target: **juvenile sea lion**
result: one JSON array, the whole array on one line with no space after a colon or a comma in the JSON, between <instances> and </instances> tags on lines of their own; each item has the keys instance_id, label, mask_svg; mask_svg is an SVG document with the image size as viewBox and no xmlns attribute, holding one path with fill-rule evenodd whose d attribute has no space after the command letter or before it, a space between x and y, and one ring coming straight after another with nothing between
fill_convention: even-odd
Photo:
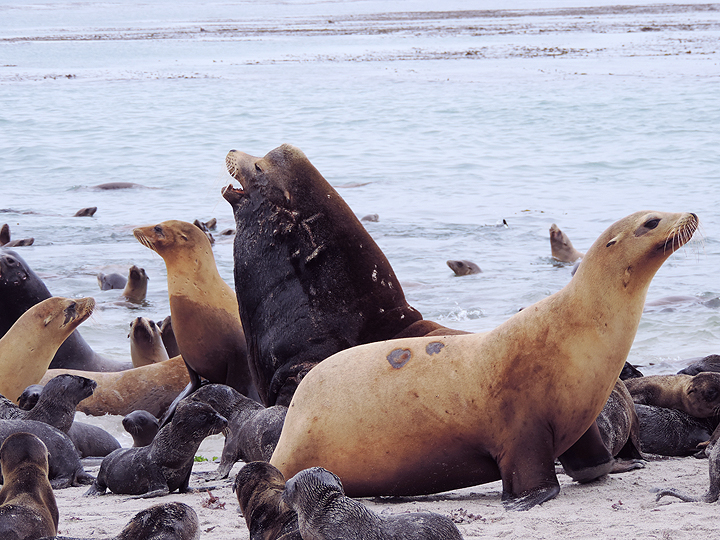
<instances>
[{"instance_id":1,"label":"juvenile sea lion","mask_svg":"<svg viewBox=\"0 0 720 540\"><path fill-rule=\"evenodd\" d=\"M10 242L11 238L10 231L8 223L4 224L0 228L0 246L3 246L9 242Z\"/></svg>"},{"instance_id":2,"label":"juvenile sea lion","mask_svg":"<svg viewBox=\"0 0 720 540\"><path fill-rule=\"evenodd\" d=\"M268 463L259 461L248 463L238 472L233 487L250 534L250 540L302 540L299 530L297 513L282 500L285 487L285 479L278 469Z\"/></svg>"},{"instance_id":3,"label":"juvenile sea lion","mask_svg":"<svg viewBox=\"0 0 720 540\"><path fill-rule=\"evenodd\" d=\"M165 495L177 489L182 493L191 491L188 484L196 451L206 436L219 433L227 426L227 420L221 416L211 407L203 403L181 401L170 423L161 429L149 445L142 447L122 448L108 455L102 462L97 478L85 496L102 495L108 489L117 494L125 494L147 498Z\"/></svg>"},{"instance_id":4,"label":"juvenile sea lion","mask_svg":"<svg viewBox=\"0 0 720 540\"><path fill-rule=\"evenodd\" d=\"M635 213L611 225L591 247L577 273L562 290L526 308L489 333L394 340L364 345L338 353L317 365L300 383L291 403L279 441L271 461L287 478L310 466L322 466L338 474L349 496L410 495L433 493L499 480L503 480L503 499L510 509L527 509L559 494L554 462L558 456L565 470L577 481L589 481L609 472L614 462L603 443L595 420L604 406L623 367L636 333L651 279L669 255L689 240L699 224L696 214Z\"/></svg>"},{"instance_id":5,"label":"juvenile sea lion","mask_svg":"<svg viewBox=\"0 0 720 540\"><path fill-rule=\"evenodd\" d=\"M104 457L122 446L117 439L100 427L82 422L74 421L67 433L75 446L81 458L92 457Z\"/></svg>"},{"instance_id":6,"label":"juvenile sea lion","mask_svg":"<svg viewBox=\"0 0 720 540\"><path fill-rule=\"evenodd\" d=\"M93 217L97 210L97 207L87 207L79 210L75 213L73 217Z\"/></svg>"},{"instance_id":7,"label":"juvenile sea lion","mask_svg":"<svg viewBox=\"0 0 720 540\"><path fill-rule=\"evenodd\" d=\"M681 369L678 373L693 376L703 372L720 372L720 355L712 354L702 358L696 359L685 368Z\"/></svg>"},{"instance_id":8,"label":"juvenile sea lion","mask_svg":"<svg viewBox=\"0 0 720 540\"><path fill-rule=\"evenodd\" d=\"M336 352L359 344L390 339L402 333L409 338L435 331L442 334L455 332L434 322L422 320L422 315L406 302L401 286L383 253L346 203L298 148L284 144L260 158L232 150L226 157L227 170L242 185L239 189L229 185L223 191L224 198L232 205L237 228L234 243L234 277L241 318L245 329L251 370L264 405L287 405L302 377L318 363Z\"/></svg>"},{"instance_id":9,"label":"juvenile sea lion","mask_svg":"<svg viewBox=\"0 0 720 540\"><path fill-rule=\"evenodd\" d=\"M105 273L98 273L97 276L98 284L101 290L123 289L127 283L127 278L117 273L103 274Z\"/></svg>"},{"instance_id":10,"label":"juvenile sea lion","mask_svg":"<svg viewBox=\"0 0 720 540\"><path fill-rule=\"evenodd\" d=\"M20 317L0 340L0 393L15 401L28 385L38 383L46 371L58 349L69 335L92 314L95 303L92 298L70 299L59 297L51 297L32 307Z\"/></svg>"},{"instance_id":11,"label":"juvenile sea lion","mask_svg":"<svg viewBox=\"0 0 720 540\"><path fill-rule=\"evenodd\" d=\"M105 183L94 186L94 189L101 190L113 190L126 189L143 188L147 188L147 186L135 183L129 182L108 182L110 183Z\"/></svg>"},{"instance_id":12,"label":"juvenile sea lion","mask_svg":"<svg viewBox=\"0 0 720 540\"><path fill-rule=\"evenodd\" d=\"M150 444L158 432L160 428L157 418L147 411L141 410L135 410L124 417L122 421L123 428L133 437L133 447L142 447Z\"/></svg>"},{"instance_id":13,"label":"juvenile sea lion","mask_svg":"<svg viewBox=\"0 0 720 540\"><path fill-rule=\"evenodd\" d=\"M172 326L171 316L167 316L162 322L160 326L162 341L170 358L180 355L180 353Z\"/></svg>"},{"instance_id":14,"label":"juvenile sea lion","mask_svg":"<svg viewBox=\"0 0 720 540\"><path fill-rule=\"evenodd\" d=\"M632 379L625 381L627 387L635 403L677 409L697 418L705 418L715 415L720 409L720 373L710 372L701 372L694 376L686 375L655 375Z\"/></svg>"},{"instance_id":15,"label":"juvenile sea lion","mask_svg":"<svg viewBox=\"0 0 720 540\"><path fill-rule=\"evenodd\" d=\"M698 445L708 440L713 432L714 426L710 418L696 418L680 410L649 405L635 404L635 408L639 422L639 430L640 448L643 453L671 456L689 456L698 452Z\"/></svg>"},{"instance_id":16,"label":"juvenile sea lion","mask_svg":"<svg viewBox=\"0 0 720 540\"><path fill-rule=\"evenodd\" d=\"M461 276L482 273L482 271L478 265L470 261L464 260L449 260L445 262L455 274L457 276Z\"/></svg>"},{"instance_id":17,"label":"juvenile sea lion","mask_svg":"<svg viewBox=\"0 0 720 540\"><path fill-rule=\"evenodd\" d=\"M6 438L0 449L0 465L4 482L0 494L0 537L6 540L17 539L33 539L45 536L54 536L57 532L59 514L54 494L49 481L48 449L38 437L29 433L16 433Z\"/></svg>"},{"instance_id":18,"label":"juvenile sea lion","mask_svg":"<svg viewBox=\"0 0 720 540\"><path fill-rule=\"evenodd\" d=\"M28 411L34 407L39 399L41 393L44 386L39 384L28 385L26 388L18 399L17 406L21 409Z\"/></svg>"},{"instance_id":19,"label":"juvenile sea lion","mask_svg":"<svg viewBox=\"0 0 720 540\"><path fill-rule=\"evenodd\" d=\"M138 367L164 361L169 359L167 351L163 342L160 329L154 321L142 317L138 317L130 323L130 332L129 336L131 341L130 347L132 363L134 367Z\"/></svg>"},{"instance_id":20,"label":"juvenile sea lion","mask_svg":"<svg viewBox=\"0 0 720 540\"><path fill-rule=\"evenodd\" d=\"M206 224L199 221L200 220L196 220L192 223L207 235L207 237L210 242L211 245L214 244L215 240Z\"/></svg>"},{"instance_id":21,"label":"juvenile sea lion","mask_svg":"<svg viewBox=\"0 0 720 540\"><path fill-rule=\"evenodd\" d=\"M612 473L624 472L644 466L640 460L644 459L640 449L639 422L633 401L622 380L618 379L606 403L596 421L604 444L612 456L617 457Z\"/></svg>"},{"instance_id":22,"label":"juvenile sea lion","mask_svg":"<svg viewBox=\"0 0 720 540\"><path fill-rule=\"evenodd\" d=\"M181 396L188 394L199 386L199 376L215 383L227 384L248 397L258 400L258 394L254 387L247 360L247 350L236 297L232 290L219 275L210 244L204 233L191 223L173 220L150 226L135 229L134 234L138 241L161 256L167 266L168 290L173 328L181 354L190 372L191 383Z\"/></svg>"},{"instance_id":23,"label":"juvenile sea lion","mask_svg":"<svg viewBox=\"0 0 720 540\"><path fill-rule=\"evenodd\" d=\"M282 500L297 512L299 528L302 537L317 540L334 540L341 538L348 540L364 540L368 538L379 540L462 540L462 536L457 527L450 518L436 513L426 512L414 512L389 515L380 515L370 510L360 502L345 496L341 482L338 476L321 467L314 467L300 472L287 481Z\"/></svg>"},{"instance_id":24,"label":"juvenile sea lion","mask_svg":"<svg viewBox=\"0 0 720 540\"><path fill-rule=\"evenodd\" d=\"M561 262L574 262L580 258L584 257L584 254L575 249L567 236L554 222L549 229L552 257Z\"/></svg>"},{"instance_id":25,"label":"juvenile sea lion","mask_svg":"<svg viewBox=\"0 0 720 540\"><path fill-rule=\"evenodd\" d=\"M134 265L130 267L127 283L124 288L122 296L132 303L141 303L146 299L148 277L144 269Z\"/></svg>"},{"instance_id":26,"label":"juvenile sea lion","mask_svg":"<svg viewBox=\"0 0 720 540\"><path fill-rule=\"evenodd\" d=\"M279 405L266 408L260 404L244 396L227 385L210 384L202 387L193 394L191 399L207 403L228 420L228 429L220 463L216 473L216 478L227 478L234 464L241 459L246 463L254 461L269 461L279 438L287 411L287 407Z\"/></svg>"},{"instance_id":27,"label":"juvenile sea lion","mask_svg":"<svg viewBox=\"0 0 720 540\"><path fill-rule=\"evenodd\" d=\"M6 333L19 317L31 307L45 299L50 298L51 294L41 279L33 272L29 266L15 251L0 249L0 336ZM120 362L103 357L95 353L76 330L64 341L54 356L50 365L51 368L63 368L93 371L117 371L133 367L130 362Z\"/></svg>"},{"instance_id":28,"label":"juvenile sea lion","mask_svg":"<svg viewBox=\"0 0 720 540\"><path fill-rule=\"evenodd\" d=\"M12 240L6 243L4 247L8 248L17 247L31 246L34 242L34 238L34 237L16 240Z\"/></svg>"}]
</instances>

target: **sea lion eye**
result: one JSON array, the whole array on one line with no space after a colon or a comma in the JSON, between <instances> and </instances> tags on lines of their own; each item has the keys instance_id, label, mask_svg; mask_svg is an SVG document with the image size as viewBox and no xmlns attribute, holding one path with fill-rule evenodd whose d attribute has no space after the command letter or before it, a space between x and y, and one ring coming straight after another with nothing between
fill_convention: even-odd
<instances>
[{"instance_id":1,"label":"sea lion eye","mask_svg":"<svg viewBox=\"0 0 720 540\"><path fill-rule=\"evenodd\" d=\"M156 234L163 235L163 230L161 226L160 225L156 225L153 229L153 230Z\"/></svg>"},{"instance_id":2,"label":"sea lion eye","mask_svg":"<svg viewBox=\"0 0 720 540\"><path fill-rule=\"evenodd\" d=\"M660 221L660 219L655 218L657 219L652 219L648 221L644 224L644 227L648 229L655 229L658 225Z\"/></svg>"}]
</instances>

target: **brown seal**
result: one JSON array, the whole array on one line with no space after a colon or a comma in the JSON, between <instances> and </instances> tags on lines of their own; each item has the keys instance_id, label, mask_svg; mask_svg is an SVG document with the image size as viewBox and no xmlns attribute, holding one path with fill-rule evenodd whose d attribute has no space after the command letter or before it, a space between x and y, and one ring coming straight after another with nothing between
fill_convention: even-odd
<instances>
[{"instance_id":1,"label":"brown seal","mask_svg":"<svg viewBox=\"0 0 720 540\"><path fill-rule=\"evenodd\" d=\"M482 271L479 266L475 263L471 261L465 260L447 260L446 263L450 269L454 272L456 276L461 276L482 273Z\"/></svg>"},{"instance_id":2,"label":"brown seal","mask_svg":"<svg viewBox=\"0 0 720 540\"><path fill-rule=\"evenodd\" d=\"M90 372L77 370L55 369L48 370L40 382L44 384L57 375L65 373L91 378L98 383L93 395L78 404L77 410L89 415L99 416L109 414L124 416L135 410L144 409L156 416L162 415L177 396L189 382L189 376L182 357L178 356L163 362L117 372Z\"/></svg>"},{"instance_id":3,"label":"brown seal","mask_svg":"<svg viewBox=\"0 0 720 540\"><path fill-rule=\"evenodd\" d=\"M686 362L690 362L686 367L677 372L679 374L684 374L693 376L703 372L720 372L720 355L712 354L704 357L686 360Z\"/></svg>"},{"instance_id":4,"label":"brown seal","mask_svg":"<svg viewBox=\"0 0 720 540\"><path fill-rule=\"evenodd\" d=\"M603 442L610 453L616 460L611 473L618 473L644 467L643 461L644 457L640 450L639 421L632 398L622 380L618 379L602 411L596 420Z\"/></svg>"},{"instance_id":5,"label":"brown seal","mask_svg":"<svg viewBox=\"0 0 720 540\"><path fill-rule=\"evenodd\" d=\"M93 217L97 210L97 207L87 207L79 210L75 213L73 217Z\"/></svg>"},{"instance_id":6,"label":"brown seal","mask_svg":"<svg viewBox=\"0 0 720 540\"><path fill-rule=\"evenodd\" d=\"M556 496L559 490L554 463L558 456L566 471L576 480L589 481L610 471L614 462L602 440L595 420L608 399L625 362L635 336L651 279L669 255L689 240L699 224L697 215L639 211L611 225L591 247L573 279L560 291L524 309L488 334L414 338L367 344L337 354L320 363L300 383L289 408L282 433L271 461L287 478L310 466L322 466L339 475L349 496L408 495L434 493L503 479L503 499L511 509L525 509Z\"/></svg>"},{"instance_id":7,"label":"brown seal","mask_svg":"<svg viewBox=\"0 0 720 540\"><path fill-rule=\"evenodd\" d=\"M123 291L122 296L126 298L129 302L140 304L146 299L148 277L144 269L134 265L130 267L129 272L128 279Z\"/></svg>"},{"instance_id":8,"label":"brown seal","mask_svg":"<svg viewBox=\"0 0 720 540\"><path fill-rule=\"evenodd\" d=\"M215 383L227 384L248 397L258 399L248 365L246 344L238 310L237 298L230 287L219 275L210 244L205 234L191 223L173 220L150 226L135 229L134 234L138 241L164 258L167 269L168 289L172 322L180 352L190 373L192 383L183 395L199 387L199 376Z\"/></svg>"},{"instance_id":9,"label":"brown seal","mask_svg":"<svg viewBox=\"0 0 720 540\"><path fill-rule=\"evenodd\" d=\"M57 534L59 514L54 494L48 478L49 470L47 446L36 436L29 433L16 433L6 438L0 449L0 464L3 476L3 485L0 491L0 539L33 539Z\"/></svg>"},{"instance_id":10,"label":"brown seal","mask_svg":"<svg viewBox=\"0 0 720 540\"><path fill-rule=\"evenodd\" d=\"M713 419L705 418L696 418L680 410L649 405L635 404L635 408L639 423L640 450L645 453L669 456L688 456L698 453L698 445L709 440L715 426Z\"/></svg>"},{"instance_id":11,"label":"brown seal","mask_svg":"<svg viewBox=\"0 0 720 540\"><path fill-rule=\"evenodd\" d=\"M160 329L154 321L142 317L138 317L130 323L130 331L129 335L131 342L130 346L131 358L134 367L138 367L168 360L169 358L167 351L163 342Z\"/></svg>"},{"instance_id":12,"label":"brown seal","mask_svg":"<svg viewBox=\"0 0 720 540\"><path fill-rule=\"evenodd\" d=\"M720 373L712 372L701 372L694 376L681 374L677 375L654 375L627 380L626 385L635 403L677 409L697 418L708 418L720 412Z\"/></svg>"},{"instance_id":13,"label":"brown seal","mask_svg":"<svg viewBox=\"0 0 720 540\"><path fill-rule=\"evenodd\" d=\"M209 435L220 433L227 425L227 420L206 403L181 401L170 423L161 429L149 445L142 447L122 448L108 455L102 462L97 478L85 496L102 495L108 489L117 494L135 495L144 498L162 496L176 490L182 493L192 491L188 485L195 454L202 441Z\"/></svg>"},{"instance_id":14,"label":"brown seal","mask_svg":"<svg viewBox=\"0 0 720 540\"><path fill-rule=\"evenodd\" d=\"M0 246L3 246L7 248L15 247L30 246L34 244L34 238L30 238L15 240L11 240L11 236L10 229L8 224L3 224L0 230Z\"/></svg>"},{"instance_id":15,"label":"brown seal","mask_svg":"<svg viewBox=\"0 0 720 540\"><path fill-rule=\"evenodd\" d=\"M554 222L549 229L552 257L561 262L574 262L580 258L584 257L584 254L575 249L567 236Z\"/></svg>"},{"instance_id":16,"label":"brown seal","mask_svg":"<svg viewBox=\"0 0 720 540\"><path fill-rule=\"evenodd\" d=\"M426 512L413 512L390 515L380 515L373 512L360 502L345 496L341 481L336 475L321 467L313 467L300 472L286 482L283 500L297 512L299 528L302 537L315 540L335 540L339 538L346 540L363 540L370 538L381 540L462 540L462 535L450 518L436 513Z\"/></svg>"},{"instance_id":17,"label":"brown seal","mask_svg":"<svg viewBox=\"0 0 720 540\"><path fill-rule=\"evenodd\" d=\"M3 246L9 242L10 242L11 238L9 226L8 224L3 224L0 228L0 246Z\"/></svg>"},{"instance_id":18,"label":"brown seal","mask_svg":"<svg viewBox=\"0 0 720 540\"><path fill-rule=\"evenodd\" d=\"M0 340L0 393L15 402L26 387L39 382L46 371L58 349L66 338L84 321L92 314L95 304L93 298L71 299L59 297L52 297L32 307L20 317ZM28 351L32 351L32 355L28 356Z\"/></svg>"}]
</instances>

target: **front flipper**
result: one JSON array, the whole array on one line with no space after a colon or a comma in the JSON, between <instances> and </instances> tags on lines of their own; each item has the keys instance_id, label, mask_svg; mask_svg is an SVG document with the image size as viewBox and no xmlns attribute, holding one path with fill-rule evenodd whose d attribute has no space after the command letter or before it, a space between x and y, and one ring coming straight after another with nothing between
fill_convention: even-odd
<instances>
[{"instance_id":1,"label":"front flipper","mask_svg":"<svg viewBox=\"0 0 720 540\"><path fill-rule=\"evenodd\" d=\"M183 390L172 402L163 416L159 422L160 429L170 422L180 401L194 392L201 386L201 380L198 374L185 362L185 365L188 371L190 379L190 383Z\"/></svg>"},{"instance_id":2,"label":"front flipper","mask_svg":"<svg viewBox=\"0 0 720 540\"><path fill-rule=\"evenodd\" d=\"M581 483L593 481L611 472L615 463L615 460L603 443L597 423L593 422L591 426L566 452L558 457L568 476Z\"/></svg>"}]
</instances>

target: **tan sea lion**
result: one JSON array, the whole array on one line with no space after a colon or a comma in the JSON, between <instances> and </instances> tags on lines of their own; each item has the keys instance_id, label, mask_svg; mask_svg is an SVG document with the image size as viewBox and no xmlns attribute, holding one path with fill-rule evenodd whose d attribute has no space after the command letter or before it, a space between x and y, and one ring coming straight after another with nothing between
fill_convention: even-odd
<instances>
[{"instance_id":1,"label":"tan sea lion","mask_svg":"<svg viewBox=\"0 0 720 540\"><path fill-rule=\"evenodd\" d=\"M450 269L454 272L456 276L461 276L482 273L482 271L479 266L475 263L471 261L465 260L447 260L446 263Z\"/></svg>"},{"instance_id":2,"label":"tan sea lion","mask_svg":"<svg viewBox=\"0 0 720 540\"><path fill-rule=\"evenodd\" d=\"M189 376L182 357L178 356L163 362L117 372L92 372L64 369L51 369L42 377L41 384L45 384L54 377L62 373L66 373L91 378L97 382L97 386L93 394L78 404L77 410L89 415L99 416L109 414L124 416L136 410L146 410L156 416L162 415L178 395L189 382Z\"/></svg>"},{"instance_id":3,"label":"tan sea lion","mask_svg":"<svg viewBox=\"0 0 720 540\"><path fill-rule=\"evenodd\" d=\"M554 222L549 229L552 256L557 260L563 262L574 262L580 258L584 257L584 254L576 250L567 236Z\"/></svg>"},{"instance_id":4,"label":"tan sea lion","mask_svg":"<svg viewBox=\"0 0 720 540\"><path fill-rule=\"evenodd\" d=\"M557 457L575 480L588 481L610 472L613 460L603 443L595 420L606 402L621 371L636 334L650 281L668 256L689 240L699 224L697 215L644 212L635 213L611 225L591 247L574 277L562 290L526 308L489 333L396 340L362 345L338 353L317 365L299 385L291 402L280 439L271 461L287 478L308 467L321 466L339 475L349 496L410 495L434 493L499 480L503 480L503 499L509 508L526 509L558 495L559 489L554 463Z\"/></svg>"},{"instance_id":5,"label":"tan sea lion","mask_svg":"<svg viewBox=\"0 0 720 540\"><path fill-rule=\"evenodd\" d=\"M161 331L157 324L153 321L142 317L138 317L130 323L130 332L129 336L131 341L130 347L132 363L134 367L138 367L164 361L170 359L162 339Z\"/></svg>"},{"instance_id":6,"label":"tan sea lion","mask_svg":"<svg viewBox=\"0 0 720 540\"><path fill-rule=\"evenodd\" d=\"M187 390L187 394L199 386L199 376L215 383L227 384L252 399L259 400L248 366L246 345L235 293L219 274L209 241L205 233L191 223L172 220L153 226L135 228L134 234L138 241L161 256L164 260L167 268L168 290L173 328L180 351L191 375L191 385Z\"/></svg>"},{"instance_id":7,"label":"tan sea lion","mask_svg":"<svg viewBox=\"0 0 720 540\"><path fill-rule=\"evenodd\" d=\"M133 265L129 270L128 279L123 291L122 296L132 303L141 303L146 299L148 277L146 274L144 269Z\"/></svg>"},{"instance_id":8,"label":"tan sea lion","mask_svg":"<svg viewBox=\"0 0 720 540\"><path fill-rule=\"evenodd\" d=\"M66 338L84 321L92 314L95 304L93 298L71 299L60 297L51 297L35 305L23 314L0 340L0 393L15 402L27 386L38 383L46 371L58 349Z\"/></svg>"},{"instance_id":9,"label":"tan sea lion","mask_svg":"<svg viewBox=\"0 0 720 540\"><path fill-rule=\"evenodd\" d=\"M0 449L0 464L4 481L0 494L0 538L7 539L33 539L57 534L59 514L54 493L48 478L49 471L48 450L44 443L36 436L30 433L16 433L6 438Z\"/></svg>"},{"instance_id":10,"label":"tan sea lion","mask_svg":"<svg viewBox=\"0 0 720 540\"><path fill-rule=\"evenodd\" d=\"M708 418L720 412L720 373L714 372L701 372L694 376L681 374L673 375L655 375L626 380L626 385L635 403L675 409L680 410L697 418Z\"/></svg>"}]
</instances>

